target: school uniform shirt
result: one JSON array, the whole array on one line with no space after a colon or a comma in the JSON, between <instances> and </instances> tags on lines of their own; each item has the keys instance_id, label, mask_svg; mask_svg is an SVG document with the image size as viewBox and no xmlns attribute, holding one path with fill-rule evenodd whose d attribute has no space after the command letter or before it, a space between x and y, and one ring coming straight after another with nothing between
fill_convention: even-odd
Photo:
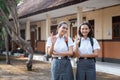
<instances>
[{"instance_id":1,"label":"school uniform shirt","mask_svg":"<svg viewBox=\"0 0 120 80\"><path fill-rule=\"evenodd\" d=\"M91 45L90 38L85 39L85 38L81 37L80 47L78 49L81 54L92 54L93 53L93 50L100 49L100 46L98 42L95 38L93 38L93 46ZM75 46L74 46L74 49L75 49ZM75 44L74 44L75 45Z\"/></svg>"},{"instance_id":2,"label":"school uniform shirt","mask_svg":"<svg viewBox=\"0 0 120 80\"><path fill-rule=\"evenodd\" d=\"M66 44L65 40L65 36L62 36L61 38L57 35L56 34L57 39L54 45L54 51L57 52L67 52L68 50L69 45L70 46L73 46L74 44L71 38L69 36L68 38L68 42ZM51 39L49 37L46 44L46 46L51 46L52 44ZM53 54L53 57L60 57L58 56L54 56ZM68 46L67 45L68 43Z\"/></svg>"}]
</instances>

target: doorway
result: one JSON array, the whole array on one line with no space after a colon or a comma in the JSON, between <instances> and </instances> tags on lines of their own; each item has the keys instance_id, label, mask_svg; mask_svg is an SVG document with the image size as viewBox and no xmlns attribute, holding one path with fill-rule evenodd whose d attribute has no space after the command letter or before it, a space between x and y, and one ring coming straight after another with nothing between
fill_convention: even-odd
<instances>
[{"instance_id":1,"label":"doorway","mask_svg":"<svg viewBox=\"0 0 120 80\"><path fill-rule=\"evenodd\" d=\"M31 38L30 42L33 49L34 51L36 47L37 34L37 30L36 29L37 25L32 25L30 31L30 38Z\"/></svg>"}]
</instances>

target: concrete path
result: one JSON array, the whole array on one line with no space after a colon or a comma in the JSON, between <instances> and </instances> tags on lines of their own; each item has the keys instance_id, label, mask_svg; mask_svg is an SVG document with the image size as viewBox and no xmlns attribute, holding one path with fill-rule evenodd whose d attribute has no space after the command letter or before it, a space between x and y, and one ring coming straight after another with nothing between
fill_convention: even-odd
<instances>
[{"instance_id":1,"label":"concrete path","mask_svg":"<svg viewBox=\"0 0 120 80\"><path fill-rule=\"evenodd\" d=\"M51 66L50 62L40 61L40 60L43 60L40 58L43 58L44 61L44 58L43 57L39 56L40 57L36 58L36 56L34 56L34 59L40 59L39 60L38 62L37 60L33 60L33 67L32 71L27 71L25 63L26 63L27 59L27 58L22 57L18 58L15 57L11 58L11 65L9 65L5 64L6 61L5 60L1 60L0 63L0 80L48 80L52 79L50 77L50 70ZM120 76L119 76L108 74L101 72L97 72L97 77L96 77L97 79L95 80L120 80ZM73 69L74 75L76 72L75 73L76 69L74 66ZM98 65L98 62L97 63Z\"/></svg>"},{"instance_id":2,"label":"concrete path","mask_svg":"<svg viewBox=\"0 0 120 80\"><path fill-rule=\"evenodd\" d=\"M120 64L113 63L103 62L98 62L97 60L96 65L96 71L101 72L112 74L119 76L120 76ZM32 59L36 60L43 61L47 62L44 56L42 55L34 55L34 58ZM75 59L71 59L72 66L75 67L76 67L76 64ZM49 59L49 62L51 62L51 59Z\"/></svg>"}]
</instances>

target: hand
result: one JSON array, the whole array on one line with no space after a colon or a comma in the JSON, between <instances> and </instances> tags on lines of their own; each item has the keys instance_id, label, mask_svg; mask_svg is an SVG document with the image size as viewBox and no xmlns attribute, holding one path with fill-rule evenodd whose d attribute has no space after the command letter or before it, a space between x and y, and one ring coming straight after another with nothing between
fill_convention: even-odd
<instances>
[{"instance_id":1,"label":"hand","mask_svg":"<svg viewBox=\"0 0 120 80\"><path fill-rule=\"evenodd\" d=\"M74 40L77 45L80 41L80 37L79 37L76 35L74 39Z\"/></svg>"},{"instance_id":2,"label":"hand","mask_svg":"<svg viewBox=\"0 0 120 80\"><path fill-rule=\"evenodd\" d=\"M53 54L57 54L56 51L53 51Z\"/></svg>"},{"instance_id":3,"label":"hand","mask_svg":"<svg viewBox=\"0 0 120 80\"><path fill-rule=\"evenodd\" d=\"M51 37L51 41L54 45L57 39L56 36L53 36L53 31L50 36Z\"/></svg>"}]
</instances>

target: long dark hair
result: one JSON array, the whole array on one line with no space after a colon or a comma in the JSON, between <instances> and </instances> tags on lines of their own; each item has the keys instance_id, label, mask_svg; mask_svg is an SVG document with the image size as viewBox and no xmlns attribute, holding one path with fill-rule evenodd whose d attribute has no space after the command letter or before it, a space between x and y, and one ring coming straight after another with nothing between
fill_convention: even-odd
<instances>
[{"instance_id":1,"label":"long dark hair","mask_svg":"<svg viewBox=\"0 0 120 80\"><path fill-rule=\"evenodd\" d=\"M81 24L78 31L79 36L83 37L82 33L81 32L81 26L83 25L87 25L90 30L89 34L88 32L88 37L93 37L93 31L92 26L87 22L85 22Z\"/></svg>"}]
</instances>

